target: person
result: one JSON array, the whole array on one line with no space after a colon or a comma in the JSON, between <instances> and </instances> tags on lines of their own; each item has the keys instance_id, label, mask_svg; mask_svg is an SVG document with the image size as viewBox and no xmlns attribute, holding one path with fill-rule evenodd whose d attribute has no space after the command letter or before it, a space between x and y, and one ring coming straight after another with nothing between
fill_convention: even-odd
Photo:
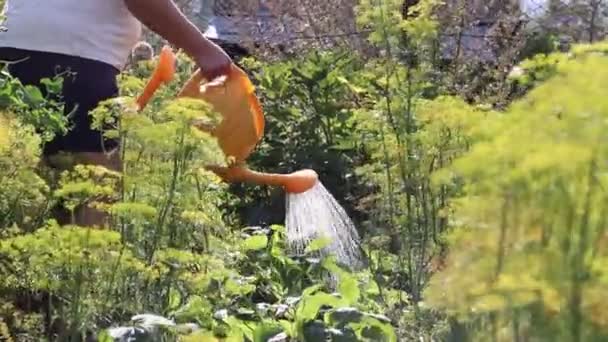
<instances>
[{"instance_id":1,"label":"person","mask_svg":"<svg viewBox=\"0 0 608 342\"><path fill-rule=\"evenodd\" d=\"M154 51L152 46L148 43L144 41L140 41L133 47L130 58L130 62L136 66L139 62L145 61L149 61L153 60L154 56Z\"/></svg>"},{"instance_id":2,"label":"person","mask_svg":"<svg viewBox=\"0 0 608 342\"><path fill-rule=\"evenodd\" d=\"M175 47L182 50L197 64L205 78L211 80L228 72L232 61L225 51L204 36L194 24L187 19L172 0L7 0L4 10L5 14L4 30L0 35L0 60L13 62L8 64L8 72L25 84L41 87L41 80L61 74L64 78L61 100L69 117L71 129L66 135L58 136L44 146L42 159L53 168L52 157L62 152L68 153L80 164L100 165L112 170L120 171L122 162L118 152L119 140L105 138L103 133L92 128L89 112L102 101L118 96L117 77L126 65L132 49L139 42L143 24L162 37ZM102 226L106 215L86 206L78 210L75 223L82 226Z\"/></svg>"}]
</instances>

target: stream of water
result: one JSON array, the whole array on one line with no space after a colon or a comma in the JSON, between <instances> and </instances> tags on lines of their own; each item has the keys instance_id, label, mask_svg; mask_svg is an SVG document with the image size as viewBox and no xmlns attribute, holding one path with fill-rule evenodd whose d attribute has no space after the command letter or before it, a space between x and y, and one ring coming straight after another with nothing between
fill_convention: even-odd
<instances>
[{"instance_id":1,"label":"stream of water","mask_svg":"<svg viewBox=\"0 0 608 342\"><path fill-rule=\"evenodd\" d=\"M361 268L363 260L359 242L359 236L354 224L345 211L336 200L322 184L320 181L313 188L303 193L297 194L286 194L286 227L288 244L293 254L304 255L306 248L311 241L320 238L325 238L329 240L329 244L319 251L316 255L323 256L330 254L334 255L338 263L353 269Z\"/></svg>"}]
</instances>

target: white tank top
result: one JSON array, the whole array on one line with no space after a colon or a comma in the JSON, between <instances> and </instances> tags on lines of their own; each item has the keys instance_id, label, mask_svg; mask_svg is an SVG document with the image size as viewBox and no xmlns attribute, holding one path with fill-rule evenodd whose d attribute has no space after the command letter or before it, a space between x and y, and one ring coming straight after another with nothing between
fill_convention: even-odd
<instances>
[{"instance_id":1,"label":"white tank top","mask_svg":"<svg viewBox=\"0 0 608 342\"><path fill-rule=\"evenodd\" d=\"M141 32L141 24L128 10L123 0L7 0L5 7L6 20L4 26L7 30L0 34L0 46L57 53L97 60L114 66L119 69L123 68L126 63L131 50L140 38Z\"/></svg>"}]
</instances>

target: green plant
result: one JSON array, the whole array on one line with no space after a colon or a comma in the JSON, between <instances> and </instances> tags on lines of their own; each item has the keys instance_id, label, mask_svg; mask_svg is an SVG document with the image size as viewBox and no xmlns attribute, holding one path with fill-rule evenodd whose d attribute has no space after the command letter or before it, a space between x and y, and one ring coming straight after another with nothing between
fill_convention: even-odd
<instances>
[{"instance_id":1,"label":"green plant","mask_svg":"<svg viewBox=\"0 0 608 342\"><path fill-rule=\"evenodd\" d=\"M263 106L266 123L264 137L248 161L252 168L267 171L285 173L304 168L312 168L317 172L330 192L343 194L343 203L347 210L355 216L365 214L355 209L356 198L367 190L357 180L353 170L356 161L364 157L354 134L357 122L352 119L357 103L357 88L352 80L357 78L361 67L361 61L347 51L314 51L302 57L270 64L249 59L242 62L253 75ZM244 188L238 185L232 187L233 192L244 200L233 205L241 206L240 214L246 224L281 224L284 220L284 208L282 195L272 189L248 186Z\"/></svg>"},{"instance_id":2,"label":"green plant","mask_svg":"<svg viewBox=\"0 0 608 342\"><path fill-rule=\"evenodd\" d=\"M577 341L592 341L606 339L606 317L599 294L605 288L604 261L605 221L606 125L607 104L602 92L606 87L604 75L608 61L604 53L575 53L573 59L562 54L548 56L547 61L562 60L558 65L550 65L552 74L520 100L512 104L505 115L488 121L482 127L484 138L473 145L471 151L454 162L453 166L438 174L439 179L451 181L453 175L464 180L466 193L454 203L456 213L451 223L459 228L449 235L451 250L445 270L436 275L427 291L428 304L444 310L470 324L471 338L511 339L518 340L530 338ZM602 45L577 47L574 51L597 51L603 49Z\"/></svg>"}]
</instances>

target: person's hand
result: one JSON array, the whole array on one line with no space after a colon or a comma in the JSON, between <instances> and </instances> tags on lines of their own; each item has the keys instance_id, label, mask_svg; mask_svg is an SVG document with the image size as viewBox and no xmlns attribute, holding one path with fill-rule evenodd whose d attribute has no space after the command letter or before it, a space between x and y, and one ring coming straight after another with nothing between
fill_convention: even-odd
<instances>
[{"instance_id":1,"label":"person's hand","mask_svg":"<svg viewBox=\"0 0 608 342\"><path fill-rule=\"evenodd\" d=\"M216 44L204 36L202 32L180 11L173 0L123 0L129 10L137 19L176 47L183 50L188 56L194 60L201 70L201 73L209 82L219 76L227 75L230 70L232 62L230 57Z\"/></svg>"},{"instance_id":2,"label":"person's hand","mask_svg":"<svg viewBox=\"0 0 608 342\"><path fill-rule=\"evenodd\" d=\"M241 182L245 180L250 172L243 163L234 163L233 165L228 167L215 165L209 165L205 166L205 169L213 172L224 181L230 183L237 182Z\"/></svg>"},{"instance_id":3,"label":"person's hand","mask_svg":"<svg viewBox=\"0 0 608 342\"><path fill-rule=\"evenodd\" d=\"M195 61L201 70L201 73L206 80L211 81L218 77L227 75L232 64L232 61L229 55L220 47L216 44L210 41L209 40L205 47L195 56Z\"/></svg>"}]
</instances>

